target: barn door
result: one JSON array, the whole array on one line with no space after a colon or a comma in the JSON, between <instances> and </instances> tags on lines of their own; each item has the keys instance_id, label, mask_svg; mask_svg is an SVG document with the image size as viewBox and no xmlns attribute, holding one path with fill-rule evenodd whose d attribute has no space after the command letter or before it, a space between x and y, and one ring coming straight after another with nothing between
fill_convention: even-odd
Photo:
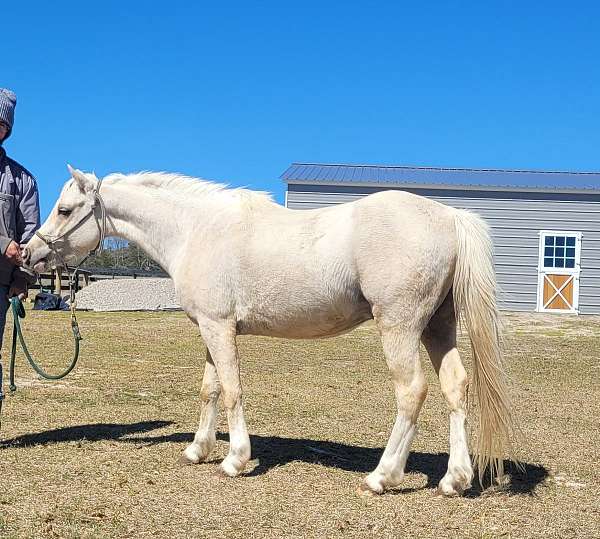
<instances>
[{"instance_id":1,"label":"barn door","mask_svg":"<svg viewBox=\"0 0 600 539\"><path fill-rule=\"evenodd\" d=\"M538 292L537 311L544 312L578 313L581 240L581 233L577 232L549 231L541 231L540 235L538 277Z\"/></svg>"}]
</instances>

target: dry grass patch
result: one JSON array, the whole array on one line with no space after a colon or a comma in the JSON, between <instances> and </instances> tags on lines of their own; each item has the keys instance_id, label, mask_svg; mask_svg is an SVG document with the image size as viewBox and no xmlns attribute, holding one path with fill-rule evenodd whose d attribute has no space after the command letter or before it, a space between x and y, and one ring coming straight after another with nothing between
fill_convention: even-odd
<instances>
[{"instance_id":1,"label":"dry grass patch","mask_svg":"<svg viewBox=\"0 0 600 539\"><path fill-rule=\"evenodd\" d=\"M598 454L600 319L593 317L563 317L507 316L507 359L514 381L517 412L528 441L521 451L528 475L513 474L511 486L503 492L472 490L465 498L445 499L433 495L447 464L448 415L427 357L430 391L420 419L420 432L413 446L405 483L396 491L368 500L354 494L362 477L375 466L391 428L395 406L376 330L368 324L345 336L323 341L290 341L251 337L240 338L246 414L252 438L254 461L245 476L231 481L214 475L217 463L226 453L226 426L221 418L218 446L210 463L186 467L176 466L177 457L191 439L197 423L204 346L190 322L180 313L83 313L79 319L84 337L81 362L76 371L62 382L41 382L21 360L18 372L19 391L5 401L0 447L0 536L8 538L53 537L370 537L600 537ZM58 347L70 339L66 314L34 312L23 323L33 351L50 368L59 369L71 352ZM468 361L469 345L462 338L460 347Z\"/></svg>"}]
</instances>

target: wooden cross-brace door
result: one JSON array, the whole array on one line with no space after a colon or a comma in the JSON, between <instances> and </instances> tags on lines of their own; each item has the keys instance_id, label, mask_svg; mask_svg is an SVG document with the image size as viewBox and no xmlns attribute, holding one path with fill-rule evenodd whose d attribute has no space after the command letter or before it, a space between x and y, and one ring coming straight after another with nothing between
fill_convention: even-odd
<instances>
[{"instance_id":1,"label":"wooden cross-brace door","mask_svg":"<svg viewBox=\"0 0 600 539\"><path fill-rule=\"evenodd\" d=\"M574 275L544 274L543 291L543 310L561 310L574 311Z\"/></svg>"}]
</instances>

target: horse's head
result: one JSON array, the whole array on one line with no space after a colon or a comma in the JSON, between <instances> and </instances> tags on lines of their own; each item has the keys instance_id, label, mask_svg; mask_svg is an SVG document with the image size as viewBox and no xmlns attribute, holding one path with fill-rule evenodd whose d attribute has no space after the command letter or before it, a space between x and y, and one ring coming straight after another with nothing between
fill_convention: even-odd
<instances>
[{"instance_id":1,"label":"horse's head","mask_svg":"<svg viewBox=\"0 0 600 539\"><path fill-rule=\"evenodd\" d=\"M33 238L27 243L24 255L25 263L39 273L50 267L61 266L84 256L97 247L103 238L104 230L102 220L104 210L98 192L101 183L94 174L84 173L67 166L72 178L66 182L56 203L50 215Z\"/></svg>"}]
</instances>

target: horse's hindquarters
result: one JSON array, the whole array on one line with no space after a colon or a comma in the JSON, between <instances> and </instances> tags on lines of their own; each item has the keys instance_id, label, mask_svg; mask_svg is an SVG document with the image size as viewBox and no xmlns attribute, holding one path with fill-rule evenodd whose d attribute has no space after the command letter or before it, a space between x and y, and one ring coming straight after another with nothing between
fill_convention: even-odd
<instances>
[{"instance_id":1,"label":"horse's hindquarters","mask_svg":"<svg viewBox=\"0 0 600 539\"><path fill-rule=\"evenodd\" d=\"M357 212L355 255L362 294L372 306L375 319L385 326L403 325L423 329L451 287L456 257L456 241L454 229L454 210L433 201L402 192L384 192L362 200Z\"/></svg>"}]
</instances>

